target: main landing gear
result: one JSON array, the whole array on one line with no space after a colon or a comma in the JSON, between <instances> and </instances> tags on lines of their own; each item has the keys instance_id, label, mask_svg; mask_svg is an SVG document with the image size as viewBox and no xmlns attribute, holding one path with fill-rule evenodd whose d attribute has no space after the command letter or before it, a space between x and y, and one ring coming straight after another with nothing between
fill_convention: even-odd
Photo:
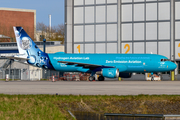
<instances>
[{"instance_id":1,"label":"main landing gear","mask_svg":"<svg viewBox=\"0 0 180 120\"><path fill-rule=\"evenodd\" d=\"M95 76L95 72L92 72L90 78L89 76L89 81L94 81L95 79L94 74Z\"/></svg>"},{"instance_id":2,"label":"main landing gear","mask_svg":"<svg viewBox=\"0 0 180 120\"><path fill-rule=\"evenodd\" d=\"M94 74L95 76L95 72L92 72L90 78L89 76L89 81L94 81L95 79ZM104 81L104 79L105 79L102 75L98 77L98 81Z\"/></svg>"},{"instance_id":3,"label":"main landing gear","mask_svg":"<svg viewBox=\"0 0 180 120\"><path fill-rule=\"evenodd\" d=\"M89 79L89 81L91 81L95 80L95 77L94 76L90 76Z\"/></svg>"},{"instance_id":4,"label":"main landing gear","mask_svg":"<svg viewBox=\"0 0 180 120\"><path fill-rule=\"evenodd\" d=\"M104 77L103 76L99 76L98 79L100 81L104 81Z\"/></svg>"},{"instance_id":5,"label":"main landing gear","mask_svg":"<svg viewBox=\"0 0 180 120\"><path fill-rule=\"evenodd\" d=\"M98 79L98 81L104 81L104 77L103 76L99 76ZM94 76L90 76L89 79L89 81L91 81L95 80L95 77Z\"/></svg>"}]
</instances>

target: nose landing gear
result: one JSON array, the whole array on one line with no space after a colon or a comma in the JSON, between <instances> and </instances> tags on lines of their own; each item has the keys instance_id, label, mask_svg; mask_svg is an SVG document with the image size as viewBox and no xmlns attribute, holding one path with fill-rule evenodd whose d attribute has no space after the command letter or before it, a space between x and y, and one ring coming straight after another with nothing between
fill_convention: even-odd
<instances>
[{"instance_id":1,"label":"nose landing gear","mask_svg":"<svg viewBox=\"0 0 180 120\"><path fill-rule=\"evenodd\" d=\"M154 81L154 75L155 74L151 73L151 81Z\"/></svg>"},{"instance_id":2,"label":"nose landing gear","mask_svg":"<svg viewBox=\"0 0 180 120\"><path fill-rule=\"evenodd\" d=\"M154 81L154 75L151 76L151 81Z\"/></svg>"}]
</instances>

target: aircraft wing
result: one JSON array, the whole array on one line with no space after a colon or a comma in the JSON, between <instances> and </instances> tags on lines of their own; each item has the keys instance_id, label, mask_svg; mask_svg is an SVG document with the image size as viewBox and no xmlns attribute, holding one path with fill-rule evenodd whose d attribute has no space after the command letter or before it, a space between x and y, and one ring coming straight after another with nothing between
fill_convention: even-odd
<instances>
[{"instance_id":1,"label":"aircraft wing","mask_svg":"<svg viewBox=\"0 0 180 120\"><path fill-rule=\"evenodd\" d=\"M80 63L76 62L62 61L57 61L60 63L66 63L68 65L72 65L76 64L78 66L82 66L84 68L88 68L93 69L94 67L94 69L99 67L106 68L114 68L114 66L106 66L94 64Z\"/></svg>"}]
</instances>

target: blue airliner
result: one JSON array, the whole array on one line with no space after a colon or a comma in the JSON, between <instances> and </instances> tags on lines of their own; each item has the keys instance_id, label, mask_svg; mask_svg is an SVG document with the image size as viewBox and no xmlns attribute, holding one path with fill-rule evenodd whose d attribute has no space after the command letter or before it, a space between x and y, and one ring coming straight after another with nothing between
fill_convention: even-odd
<instances>
[{"instance_id":1,"label":"blue airliner","mask_svg":"<svg viewBox=\"0 0 180 120\"><path fill-rule=\"evenodd\" d=\"M15 34L18 48L19 52L19 55L17 56L10 57L11 59L15 59L20 61L37 67L59 71L64 72L78 72L91 73L91 76L89 78L90 81L95 79L94 75L97 74L101 76L97 79L100 81L104 81L104 77L110 78L125 77L131 77L131 73L135 72L142 73L153 73L171 71L175 69L177 67L175 63L171 62L167 57L161 55L153 54L67 54L63 52L58 52L53 54L49 53L45 53L41 51L24 30L22 27L13 27Z\"/></svg>"}]
</instances>

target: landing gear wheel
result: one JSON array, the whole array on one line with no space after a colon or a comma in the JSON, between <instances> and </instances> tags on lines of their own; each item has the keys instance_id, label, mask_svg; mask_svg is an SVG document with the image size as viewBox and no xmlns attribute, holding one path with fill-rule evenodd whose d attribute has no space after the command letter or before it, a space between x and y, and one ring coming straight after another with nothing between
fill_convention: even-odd
<instances>
[{"instance_id":1,"label":"landing gear wheel","mask_svg":"<svg viewBox=\"0 0 180 120\"><path fill-rule=\"evenodd\" d=\"M90 76L89 79L89 81L91 81L95 80L95 77L94 76Z\"/></svg>"},{"instance_id":2,"label":"landing gear wheel","mask_svg":"<svg viewBox=\"0 0 180 120\"><path fill-rule=\"evenodd\" d=\"M104 77L103 76L99 76L98 79L100 81L104 81Z\"/></svg>"},{"instance_id":3,"label":"landing gear wheel","mask_svg":"<svg viewBox=\"0 0 180 120\"><path fill-rule=\"evenodd\" d=\"M154 81L154 76L151 76L151 81Z\"/></svg>"}]
</instances>

